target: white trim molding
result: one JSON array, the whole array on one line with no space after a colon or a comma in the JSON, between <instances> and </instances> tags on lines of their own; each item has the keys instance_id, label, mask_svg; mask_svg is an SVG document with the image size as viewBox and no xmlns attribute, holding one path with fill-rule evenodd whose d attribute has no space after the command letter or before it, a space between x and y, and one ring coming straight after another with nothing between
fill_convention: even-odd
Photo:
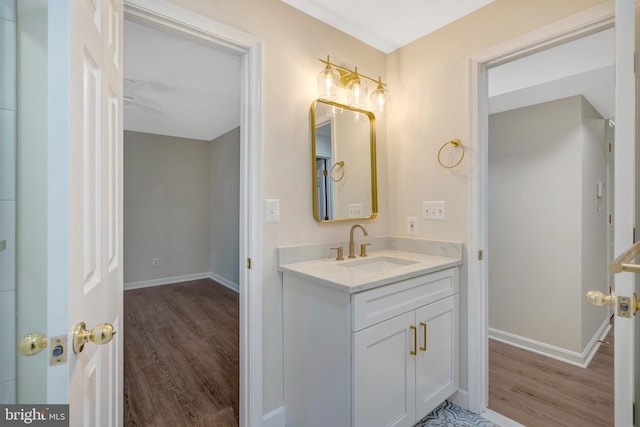
<instances>
[{"instance_id":1,"label":"white trim molding","mask_svg":"<svg viewBox=\"0 0 640 427\"><path fill-rule=\"evenodd\" d=\"M210 273L209 277L214 281L238 293L240 292L240 289L239 284L235 283L234 282L214 273Z\"/></svg>"},{"instance_id":2,"label":"white trim molding","mask_svg":"<svg viewBox=\"0 0 640 427\"><path fill-rule=\"evenodd\" d=\"M205 279L210 279L238 293L241 291L238 284L214 273L210 272L206 272L204 273L200 273L176 276L167 277L135 282L125 283L123 287L125 291L135 289L174 284L196 280Z\"/></svg>"},{"instance_id":3,"label":"white trim molding","mask_svg":"<svg viewBox=\"0 0 640 427\"><path fill-rule=\"evenodd\" d=\"M173 284L190 281L204 279L208 278L212 278L212 274L209 272L203 272L205 273L200 273L176 276L161 278L135 282L125 283L123 287L125 291L128 290L143 288Z\"/></svg>"},{"instance_id":4,"label":"white trim molding","mask_svg":"<svg viewBox=\"0 0 640 427\"><path fill-rule=\"evenodd\" d=\"M263 422L262 427L285 427L285 407L281 406L269 412L263 416Z\"/></svg>"},{"instance_id":5,"label":"white trim molding","mask_svg":"<svg viewBox=\"0 0 640 427\"><path fill-rule=\"evenodd\" d=\"M241 106L239 244L240 274L239 278L240 304L240 427L258 427L262 425L263 388L262 269L262 169L261 164L262 112L261 101L262 59L262 41L257 37L165 0L125 0L125 19L156 28L180 34L199 41L225 47L241 59ZM251 259L251 268L248 264L247 259Z\"/></svg>"},{"instance_id":6,"label":"white trim molding","mask_svg":"<svg viewBox=\"0 0 640 427\"><path fill-rule=\"evenodd\" d=\"M615 3L610 1L525 34L472 55L468 58L469 100L469 231L467 251L468 269L468 357L468 409L476 413L482 413L486 411L488 403L488 261L491 255L487 252L488 242L488 206L488 69L492 67L577 38L613 27L615 19L614 8ZM477 254L481 249L484 255L481 261Z\"/></svg>"},{"instance_id":7,"label":"white trim molding","mask_svg":"<svg viewBox=\"0 0 640 427\"><path fill-rule=\"evenodd\" d=\"M502 427L527 427L513 420L491 410L487 410L481 414L482 417Z\"/></svg>"},{"instance_id":8,"label":"white trim molding","mask_svg":"<svg viewBox=\"0 0 640 427\"><path fill-rule=\"evenodd\" d=\"M600 340L604 340L611 328L608 318L602 325L586 347L584 351L580 353L525 337L520 336L507 332L489 328L489 338L529 351L567 363L576 366L583 368L587 368L599 348L601 344Z\"/></svg>"}]
</instances>

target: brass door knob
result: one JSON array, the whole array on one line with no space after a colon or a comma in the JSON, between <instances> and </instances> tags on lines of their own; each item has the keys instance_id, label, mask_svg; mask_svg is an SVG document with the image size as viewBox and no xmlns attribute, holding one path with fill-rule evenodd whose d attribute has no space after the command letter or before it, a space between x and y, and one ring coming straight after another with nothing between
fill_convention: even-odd
<instances>
[{"instance_id":1,"label":"brass door knob","mask_svg":"<svg viewBox=\"0 0 640 427\"><path fill-rule=\"evenodd\" d=\"M30 356L37 354L47 347L47 336L41 333L35 332L26 335L22 338L18 344L18 349L21 355Z\"/></svg>"},{"instance_id":2,"label":"brass door knob","mask_svg":"<svg viewBox=\"0 0 640 427\"><path fill-rule=\"evenodd\" d=\"M613 292L609 295L605 295L600 291L590 291L586 293L586 298L589 304L596 306L601 306L607 304L609 304L613 309L615 301L615 296Z\"/></svg>"},{"instance_id":3,"label":"brass door knob","mask_svg":"<svg viewBox=\"0 0 640 427\"><path fill-rule=\"evenodd\" d=\"M82 352L86 343L90 341L95 344L100 345L105 344L111 341L116 332L112 324L106 323L100 324L88 331L84 322L79 322L75 328L73 338L73 348L75 354Z\"/></svg>"}]
</instances>

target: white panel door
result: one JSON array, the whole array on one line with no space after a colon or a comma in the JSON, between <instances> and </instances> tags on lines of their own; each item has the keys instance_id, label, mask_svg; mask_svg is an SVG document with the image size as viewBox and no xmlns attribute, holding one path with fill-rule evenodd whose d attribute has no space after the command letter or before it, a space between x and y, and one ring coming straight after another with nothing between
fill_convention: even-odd
<instances>
[{"instance_id":1,"label":"white panel door","mask_svg":"<svg viewBox=\"0 0 640 427\"><path fill-rule=\"evenodd\" d=\"M353 334L353 383L352 395L353 399L353 426L358 427L396 427L413 426L415 422L415 357L409 353L416 351L415 330L410 327L414 325L415 312L411 311Z\"/></svg>"},{"instance_id":2,"label":"white panel door","mask_svg":"<svg viewBox=\"0 0 640 427\"><path fill-rule=\"evenodd\" d=\"M615 253L619 255L623 253L633 244L636 169L635 158L636 135L635 114L636 94L634 68L635 32L635 8L634 0L616 0L616 106L616 128L615 133L616 147L614 155L615 169L614 221L615 225L614 238ZM614 356L615 374L615 427L631 427L633 423L634 389L636 380L635 353L635 330L637 316L626 317L616 316L614 328L615 340ZM633 273L623 272L615 275L615 297L633 297L635 290L635 278Z\"/></svg>"},{"instance_id":3,"label":"white panel door","mask_svg":"<svg viewBox=\"0 0 640 427\"><path fill-rule=\"evenodd\" d=\"M420 419L428 414L456 391L458 386L458 294L416 310L416 324L418 328L418 351L416 357L416 418Z\"/></svg>"},{"instance_id":4,"label":"white panel door","mask_svg":"<svg viewBox=\"0 0 640 427\"><path fill-rule=\"evenodd\" d=\"M106 322L111 323L118 332L122 327L122 45L123 0L49 0L49 101L48 258L50 274L48 309L49 337L71 332L77 323L83 321L89 329ZM70 424L76 426L122 426L122 333L118 333L110 343L99 346L89 342L81 353L74 355L70 339L67 370L52 366L48 371L48 398L52 401L66 390L70 409Z\"/></svg>"}]
</instances>

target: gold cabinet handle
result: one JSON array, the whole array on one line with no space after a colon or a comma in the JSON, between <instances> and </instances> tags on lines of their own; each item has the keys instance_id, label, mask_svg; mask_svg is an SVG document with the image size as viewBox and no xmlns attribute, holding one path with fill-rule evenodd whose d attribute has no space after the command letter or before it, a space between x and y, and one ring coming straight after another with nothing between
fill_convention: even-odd
<instances>
[{"instance_id":1,"label":"gold cabinet handle","mask_svg":"<svg viewBox=\"0 0 640 427\"><path fill-rule=\"evenodd\" d=\"M411 325L410 328L413 332L413 351L410 351L410 355L411 355L415 356L417 353L417 328L413 325Z\"/></svg>"},{"instance_id":2,"label":"gold cabinet handle","mask_svg":"<svg viewBox=\"0 0 640 427\"><path fill-rule=\"evenodd\" d=\"M423 327L423 346L420 347L420 350L426 352L427 348L427 324L424 322L420 322L420 326Z\"/></svg>"},{"instance_id":3,"label":"gold cabinet handle","mask_svg":"<svg viewBox=\"0 0 640 427\"><path fill-rule=\"evenodd\" d=\"M75 354L82 352L86 343L90 341L98 345L106 344L111 341L116 332L112 324L106 323L100 324L88 331L84 322L79 322L75 328L73 336L73 346Z\"/></svg>"},{"instance_id":4,"label":"gold cabinet handle","mask_svg":"<svg viewBox=\"0 0 640 427\"><path fill-rule=\"evenodd\" d=\"M46 335L37 332L33 332L26 335L21 339L18 345L19 352L23 355L27 356L31 356L40 353L43 349L47 347L47 339Z\"/></svg>"}]
</instances>

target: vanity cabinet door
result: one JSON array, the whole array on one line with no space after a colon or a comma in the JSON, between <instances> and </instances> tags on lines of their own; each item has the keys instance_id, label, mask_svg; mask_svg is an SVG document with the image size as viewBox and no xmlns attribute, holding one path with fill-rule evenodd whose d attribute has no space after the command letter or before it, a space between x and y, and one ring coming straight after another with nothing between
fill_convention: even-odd
<instances>
[{"instance_id":1,"label":"vanity cabinet door","mask_svg":"<svg viewBox=\"0 0 640 427\"><path fill-rule=\"evenodd\" d=\"M352 391L353 407L353 427L364 427L413 426L415 422L415 357L409 353L414 350L414 330L410 327L415 325L415 312L411 311L352 334L353 344L353 387Z\"/></svg>"},{"instance_id":2,"label":"vanity cabinet door","mask_svg":"<svg viewBox=\"0 0 640 427\"><path fill-rule=\"evenodd\" d=\"M415 313L417 332L418 351L416 357L416 410L417 418L420 419L428 414L458 389L458 294L418 309Z\"/></svg>"}]
</instances>

